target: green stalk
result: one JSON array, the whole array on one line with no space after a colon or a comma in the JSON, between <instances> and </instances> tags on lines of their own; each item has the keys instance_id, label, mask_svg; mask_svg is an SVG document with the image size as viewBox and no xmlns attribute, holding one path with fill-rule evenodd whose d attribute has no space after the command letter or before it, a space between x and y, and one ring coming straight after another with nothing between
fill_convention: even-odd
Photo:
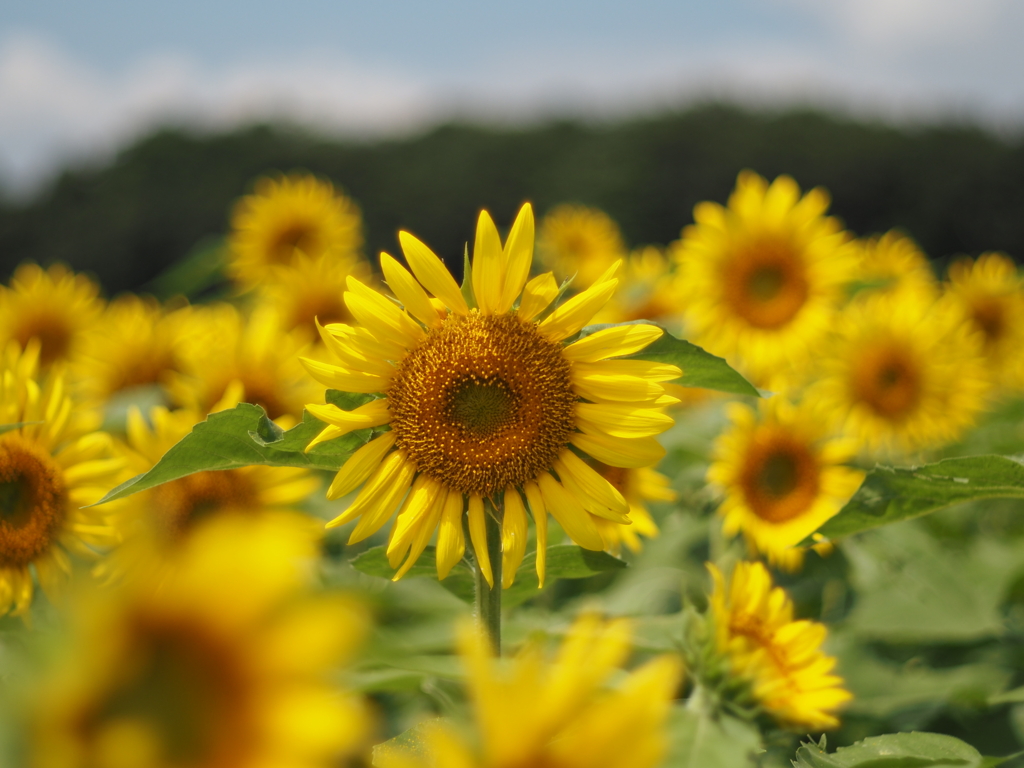
<instances>
[{"instance_id":1,"label":"green stalk","mask_svg":"<svg viewBox=\"0 0 1024 768\"><path fill-rule=\"evenodd\" d=\"M502 562L501 543L500 509L495 509L489 502L485 501L485 519L487 543L487 552L490 561L494 583L493 590L488 584L477 562L475 569L475 613L480 627L487 635L497 655L501 654L501 606L502 580L501 569Z\"/></svg>"}]
</instances>

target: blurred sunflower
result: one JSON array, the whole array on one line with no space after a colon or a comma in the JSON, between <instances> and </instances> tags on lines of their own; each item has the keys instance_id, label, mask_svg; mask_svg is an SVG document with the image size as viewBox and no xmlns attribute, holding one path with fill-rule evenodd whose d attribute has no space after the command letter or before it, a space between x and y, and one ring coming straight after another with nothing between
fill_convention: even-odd
<instances>
[{"instance_id":1,"label":"blurred sunflower","mask_svg":"<svg viewBox=\"0 0 1024 768\"><path fill-rule=\"evenodd\" d=\"M301 333L283 331L277 314L268 307L258 307L247 320L231 305L221 304L196 308L196 322L206 328L205 336L189 347L182 374L172 374L170 389L173 401L189 410L204 414L242 402L257 404L264 408L270 418L287 426L300 420L304 403L317 396L318 387L306 376L297 358L307 347Z\"/></svg>"},{"instance_id":2,"label":"blurred sunflower","mask_svg":"<svg viewBox=\"0 0 1024 768\"><path fill-rule=\"evenodd\" d=\"M1015 263L1003 254L989 253L981 255L976 261L966 258L958 260L950 266L947 292L958 310L966 320L983 338L985 359L995 381L1009 389L1018 390L1024 387L1024 359L1021 354L1024 344L1024 286Z\"/></svg>"},{"instance_id":3,"label":"blurred sunflower","mask_svg":"<svg viewBox=\"0 0 1024 768\"><path fill-rule=\"evenodd\" d=\"M595 283L612 264L626 256L626 249L618 226L613 219L601 210L580 205L564 204L556 207L542 219L538 232L537 249L539 260L560 280L574 276L573 289L578 291L586 289Z\"/></svg>"},{"instance_id":4,"label":"blurred sunflower","mask_svg":"<svg viewBox=\"0 0 1024 768\"><path fill-rule=\"evenodd\" d=\"M464 553L463 510L468 507L468 530L482 571L492 583L492 569L486 553L484 499L491 499L502 511L503 586L509 586L525 552L527 536L526 497L542 541L546 535L546 512L550 512L578 545L598 551L605 547L593 516L628 524L629 504L619 491L570 449L569 445L611 466L634 468L653 464L665 453L654 437L673 425L662 406L675 400L665 396L660 382L682 375L675 366L636 360L609 359L637 352L662 335L662 329L648 325L609 327L564 346L614 294L616 263L589 289L546 313L558 290L550 272L527 282L533 251L533 212L527 204L519 213L504 248L488 212L480 212L469 280L477 307L472 309L440 258L408 232L400 232L402 248L416 278L385 253L380 256L384 277L405 308L352 279L344 300L361 326L328 325L322 337L342 366L303 359L312 377L337 390L385 395L349 412L332 405L306 405L311 413L329 425L310 445L362 428L388 426L388 430L355 452L337 475L327 494L332 500L363 486L351 507L328 525L339 525L359 519L350 540L359 542L382 527L401 503L387 552L398 579L414 564L437 528L437 570L443 579ZM545 549L539 546L537 570L543 574ZM441 300L433 303L424 287Z\"/></svg>"},{"instance_id":5,"label":"blurred sunflower","mask_svg":"<svg viewBox=\"0 0 1024 768\"><path fill-rule=\"evenodd\" d=\"M676 500L677 494L669 487L669 479L660 473L648 467L632 468L613 467L591 459L587 462L615 488L619 491L629 504L629 525L622 525L603 518L594 518L607 550L617 555L623 543L631 552L639 552L643 546L640 537L654 538L659 534L659 530L646 505L647 501L671 502Z\"/></svg>"},{"instance_id":6,"label":"blurred sunflower","mask_svg":"<svg viewBox=\"0 0 1024 768\"><path fill-rule=\"evenodd\" d=\"M131 295L116 298L109 304L100 320L82 340L82 353L72 370L78 393L83 402L94 407L100 407L115 394L137 387L154 384L166 385L174 373L182 371L189 346L197 341L193 309L187 306L168 312L154 300Z\"/></svg>"},{"instance_id":7,"label":"blurred sunflower","mask_svg":"<svg viewBox=\"0 0 1024 768\"><path fill-rule=\"evenodd\" d=\"M831 421L831 427L844 432L869 451L914 451L950 442L975 423L985 404L990 385L983 361L979 336L961 321L961 316L947 306L947 302L932 303L906 295L898 297L877 296L849 304L838 319L835 331L819 350L820 378L807 390L806 398L818 412Z\"/></svg>"},{"instance_id":8,"label":"blurred sunflower","mask_svg":"<svg viewBox=\"0 0 1024 768\"><path fill-rule=\"evenodd\" d=\"M29 609L34 591L31 569L35 571L40 586L49 598L56 599L73 571L69 552L94 557L93 547L105 547L116 543L118 536L109 519L111 509L84 509L117 483L125 462L112 456L110 438L104 433L95 431L99 419L76 410L68 396L63 374L56 373L40 382L36 381L40 342L33 340L23 355L13 342L4 350L0 380L0 424L25 424L0 435L0 614L24 615Z\"/></svg>"},{"instance_id":9,"label":"blurred sunflower","mask_svg":"<svg viewBox=\"0 0 1024 768\"><path fill-rule=\"evenodd\" d=\"M325 325L332 323L349 323L353 319L343 301L348 275L365 283L370 280L369 264L360 256L346 255L313 259L299 253L288 267L278 270L273 281L262 284L260 288L261 301L272 307L282 321L282 327L287 331L295 331L305 342L318 341L316 320Z\"/></svg>"},{"instance_id":10,"label":"blurred sunflower","mask_svg":"<svg viewBox=\"0 0 1024 768\"><path fill-rule=\"evenodd\" d=\"M223 519L199 532L175 557L167 572L138 574L112 591L83 596L74 606L71 645L63 663L37 693L26 738L29 763L35 768L262 768L266 766L327 767L365 750L371 728L367 710L357 697L329 683L336 664L351 657L367 632L366 609L347 597L308 595L304 578L318 550L307 529L286 526L280 521Z\"/></svg>"},{"instance_id":11,"label":"blurred sunflower","mask_svg":"<svg viewBox=\"0 0 1024 768\"><path fill-rule=\"evenodd\" d=\"M310 175L294 174L275 178L261 178L256 182L254 194L243 197L235 206L228 243L230 258L227 273L244 288L275 280L278 267L293 265L300 254L315 260L322 258L349 260L358 254L363 242L361 213L353 201L335 190L332 184Z\"/></svg>"},{"instance_id":12,"label":"blurred sunflower","mask_svg":"<svg viewBox=\"0 0 1024 768\"><path fill-rule=\"evenodd\" d=\"M195 530L214 518L240 516L250 519L287 518L295 525L304 525L321 531L321 523L297 509L307 497L320 487L320 481L307 470L298 468L250 466L233 469L199 472L165 483L126 499L119 526L123 541L93 570L96 576L108 582L163 561L193 535ZM183 410L171 412L161 406L150 410L151 427L136 407L128 410L127 445L122 449L133 475L148 471L203 418L200 414Z\"/></svg>"},{"instance_id":13,"label":"blurred sunflower","mask_svg":"<svg viewBox=\"0 0 1024 768\"><path fill-rule=\"evenodd\" d=\"M882 235L855 242L859 257L854 280L863 284L872 294L882 293L890 295L910 294L928 299L938 298L938 282L926 256L911 238L895 229Z\"/></svg>"},{"instance_id":14,"label":"blurred sunflower","mask_svg":"<svg viewBox=\"0 0 1024 768\"><path fill-rule=\"evenodd\" d=\"M769 573L760 562L741 562L736 565L728 586L719 570L712 564L707 565L715 582L710 604L715 630L716 647L729 661L731 674L750 683L753 696L767 712L783 727L803 732L838 728L837 710L853 696L842 687L843 680L832 673L837 660L820 650L828 633L823 624L807 620L793 620L793 602L781 587L773 587Z\"/></svg>"},{"instance_id":15,"label":"blurred sunflower","mask_svg":"<svg viewBox=\"0 0 1024 768\"><path fill-rule=\"evenodd\" d=\"M744 404L732 403L727 407L732 426L716 440L706 478L726 495L718 510L725 517L723 527L727 535L743 534L751 547L768 558L769 562L788 570L795 570L802 564L803 550L794 547L838 512L863 481L864 473L845 465L856 455L857 444L851 440L829 439L820 419L806 407L794 407L781 396L759 402L759 413Z\"/></svg>"},{"instance_id":16,"label":"blurred sunflower","mask_svg":"<svg viewBox=\"0 0 1024 768\"><path fill-rule=\"evenodd\" d=\"M9 288L0 288L0 350L11 340L16 341L24 350L31 339L38 339L40 345L39 362L42 368L46 369L56 362L70 360L76 357L83 338L98 322L103 311L104 303L99 297L99 286L84 275L75 274L59 263L46 270L29 262L18 267L11 279Z\"/></svg>"},{"instance_id":17,"label":"blurred sunflower","mask_svg":"<svg viewBox=\"0 0 1024 768\"><path fill-rule=\"evenodd\" d=\"M620 286L606 307L594 318L597 323L616 323L644 319L656 321L671 328L677 326L682 313L678 296L679 289L671 269L672 265L662 248L648 246L632 252L625 261L620 277Z\"/></svg>"},{"instance_id":18,"label":"blurred sunflower","mask_svg":"<svg viewBox=\"0 0 1024 768\"><path fill-rule=\"evenodd\" d=\"M761 176L749 171L741 172L727 207L705 201L694 208L695 224L683 229L683 238L671 246L680 268L680 298L692 341L735 363L760 385L782 390L807 364L812 346L829 329L844 288L853 275L856 255L838 221L825 215L830 199L825 189L815 188L803 195L792 177L780 176L770 185Z\"/></svg>"},{"instance_id":19,"label":"blurred sunflower","mask_svg":"<svg viewBox=\"0 0 1024 768\"><path fill-rule=\"evenodd\" d=\"M669 744L665 725L683 673L678 659L668 656L659 657L627 675L619 670L630 650L630 625L623 619L605 622L592 615L583 615L572 625L553 664L546 661L538 644L528 644L508 667L499 667L480 634L465 626L459 634L459 651L467 669L469 690L474 709L476 739L468 739L444 725L427 732L420 753L427 756L426 762L408 752L381 747L375 749L374 764L386 768L417 768L424 765L460 768L650 768L660 765ZM608 686L609 679L618 672L621 678L615 687Z\"/></svg>"}]
</instances>

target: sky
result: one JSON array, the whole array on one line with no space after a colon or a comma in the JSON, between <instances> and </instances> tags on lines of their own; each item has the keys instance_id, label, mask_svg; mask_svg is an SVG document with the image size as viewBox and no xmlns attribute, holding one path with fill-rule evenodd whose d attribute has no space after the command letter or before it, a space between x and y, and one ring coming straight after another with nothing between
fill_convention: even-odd
<instances>
[{"instance_id":1,"label":"sky","mask_svg":"<svg viewBox=\"0 0 1024 768\"><path fill-rule=\"evenodd\" d=\"M337 135L365 137L404 135L451 118L522 124L554 117L612 119L682 107L699 100L720 99L765 109L801 103L896 122L969 121L1013 131L1024 123L1024 4L1016 0L655 0L519 0L515 3L459 0L290 1L242 0L0 0L0 186L16 192L35 189L65 164L100 161L156 125L175 124L216 131L256 120L283 119Z\"/></svg>"}]
</instances>

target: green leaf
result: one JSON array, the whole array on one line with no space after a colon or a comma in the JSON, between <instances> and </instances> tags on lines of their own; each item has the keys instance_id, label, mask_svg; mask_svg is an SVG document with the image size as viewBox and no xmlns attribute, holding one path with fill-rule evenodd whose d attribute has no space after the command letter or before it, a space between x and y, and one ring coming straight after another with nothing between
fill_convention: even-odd
<instances>
[{"instance_id":1,"label":"green leaf","mask_svg":"<svg viewBox=\"0 0 1024 768\"><path fill-rule=\"evenodd\" d=\"M382 545L366 550L351 560L351 564L356 570L369 575L388 579L392 579L396 569L391 567L386 554L386 546ZM451 593L468 603L473 603L475 594L475 584L473 572L465 561L460 561L452 569L448 576L439 583ZM421 577L437 580L437 573L435 563L435 547L428 545L418 560L406 574L405 578L414 578Z\"/></svg>"},{"instance_id":2,"label":"green leaf","mask_svg":"<svg viewBox=\"0 0 1024 768\"><path fill-rule=\"evenodd\" d=\"M673 382L687 387L701 388L735 394L761 397L759 391L724 360L687 341L677 338L666 330L663 335L644 349L628 358L673 364L681 368L684 375ZM580 338L613 325L605 324L589 325L581 331ZM637 320L625 324L647 324L662 327L657 321Z\"/></svg>"},{"instance_id":3,"label":"green leaf","mask_svg":"<svg viewBox=\"0 0 1024 768\"><path fill-rule=\"evenodd\" d=\"M1024 685L996 695L990 696L986 702L991 706L993 706L1010 703L1019 703L1024 702Z\"/></svg>"},{"instance_id":4,"label":"green leaf","mask_svg":"<svg viewBox=\"0 0 1024 768\"><path fill-rule=\"evenodd\" d=\"M575 545L552 545L547 548L546 588L559 578L570 579L587 578L606 571L626 568L625 562L606 553L587 550ZM535 570L535 553L529 552L517 572L513 585L503 591L502 602L504 608L514 607L539 594L538 580ZM350 561L354 568L369 575L390 579L394 576L395 569L391 568L386 555L386 546L371 547ZM440 584L456 596L468 603L473 603L475 595L474 573L465 561L460 561ZM422 555L407 573L405 577L437 579L434 546L427 546Z\"/></svg>"},{"instance_id":5,"label":"green leaf","mask_svg":"<svg viewBox=\"0 0 1024 768\"><path fill-rule=\"evenodd\" d=\"M931 733L911 732L869 737L848 747L841 747L831 755L824 751L823 746L811 743L802 745L797 751L793 765L797 768L911 768L946 767L981 768L984 759L972 746L951 736Z\"/></svg>"},{"instance_id":6,"label":"green leaf","mask_svg":"<svg viewBox=\"0 0 1024 768\"><path fill-rule=\"evenodd\" d=\"M21 422L4 424L0 425L0 434L1 434L27 426L41 424L44 422L34 421L32 422Z\"/></svg>"},{"instance_id":7,"label":"green leaf","mask_svg":"<svg viewBox=\"0 0 1024 768\"><path fill-rule=\"evenodd\" d=\"M464 247L464 255L463 278L462 284L460 288L461 293L469 308L476 308L477 304L473 290L471 275L472 275L471 266L467 242Z\"/></svg>"},{"instance_id":8,"label":"green leaf","mask_svg":"<svg viewBox=\"0 0 1024 768\"><path fill-rule=\"evenodd\" d=\"M129 480L107 493L97 504L115 500L197 472L230 469L253 465L295 467L337 471L351 454L375 434L374 429L360 430L317 446L307 454L303 449L326 425L304 411L302 423L287 431L283 431L267 417L265 411L257 405L242 403L231 409L212 414L169 450L150 470ZM348 409L370 400L370 396L328 391L327 401Z\"/></svg>"},{"instance_id":9,"label":"green leaf","mask_svg":"<svg viewBox=\"0 0 1024 768\"><path fill-rule=\"evenodd\" d=\"M760 734L753 725L729 716L713 717L708 713L680 706L674 709L668 724L671 741L669 756L663 764L666 768L740 768L757 765L755 756L761 751Z\"/></svg>"},{"instance_id":10,"label":"green leaf","mask_svg":"<svg viewBox=\"0 0 1024 768\"><path fill-rule=\"evenodd\" d=\"M841 510L820 529L819 533L827 538L837 538L903 520L924 515L957 503L971 500L995 498L1024 498L1024 465L1018 458L989 455L946 459L933 464L904 469L878 466L869 473L860 488Z\"/></svg>"}]
</instances>

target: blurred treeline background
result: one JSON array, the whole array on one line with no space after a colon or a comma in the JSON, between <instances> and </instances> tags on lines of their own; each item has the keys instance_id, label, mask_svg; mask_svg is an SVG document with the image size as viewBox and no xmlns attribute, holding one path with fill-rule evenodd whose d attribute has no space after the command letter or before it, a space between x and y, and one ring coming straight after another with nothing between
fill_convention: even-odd
<instances>
[{"instance_id":1,"label":"blurred treeline background","mask_svg":"<svg viewBox=\"0 0 1024 768\"><path fill-rule=\"evenodd\" d=\"M464 243L471 238L477 210L486 206L498 221L509 221L522 201L531 200L540 211L570 200L602 208L618 220L630 245L670 242L692 218L693 205L702 200L725 201L742 168L750 168L770 178L788 172L805 188L823 184L833 195L832 211L859 235L881 232L899 225L915 238L940 269L953 255L1000 249L1019 259L1024 253L1024 136L1000 137L973 126L892 127L806 111L758 113L720 105L709 105L660 116L601 124L563 121L516 129L451 123L410 138L359 142L330 139L290 127L258 126L215 135L167 129L141 139L106 165L68 169L28 202L0 198L0 269L4 281L21 261L61 262L94 275L111 295L124 290L148 290L159 295L174 292L176 280L153 280L190 254L195 265L226 230L232 203L263 173L304 169L330 179L360 203L364 214L368 254L396 250L396 230L407 228L431 244L459 271Z\"/></svg>"}]
</instances>

